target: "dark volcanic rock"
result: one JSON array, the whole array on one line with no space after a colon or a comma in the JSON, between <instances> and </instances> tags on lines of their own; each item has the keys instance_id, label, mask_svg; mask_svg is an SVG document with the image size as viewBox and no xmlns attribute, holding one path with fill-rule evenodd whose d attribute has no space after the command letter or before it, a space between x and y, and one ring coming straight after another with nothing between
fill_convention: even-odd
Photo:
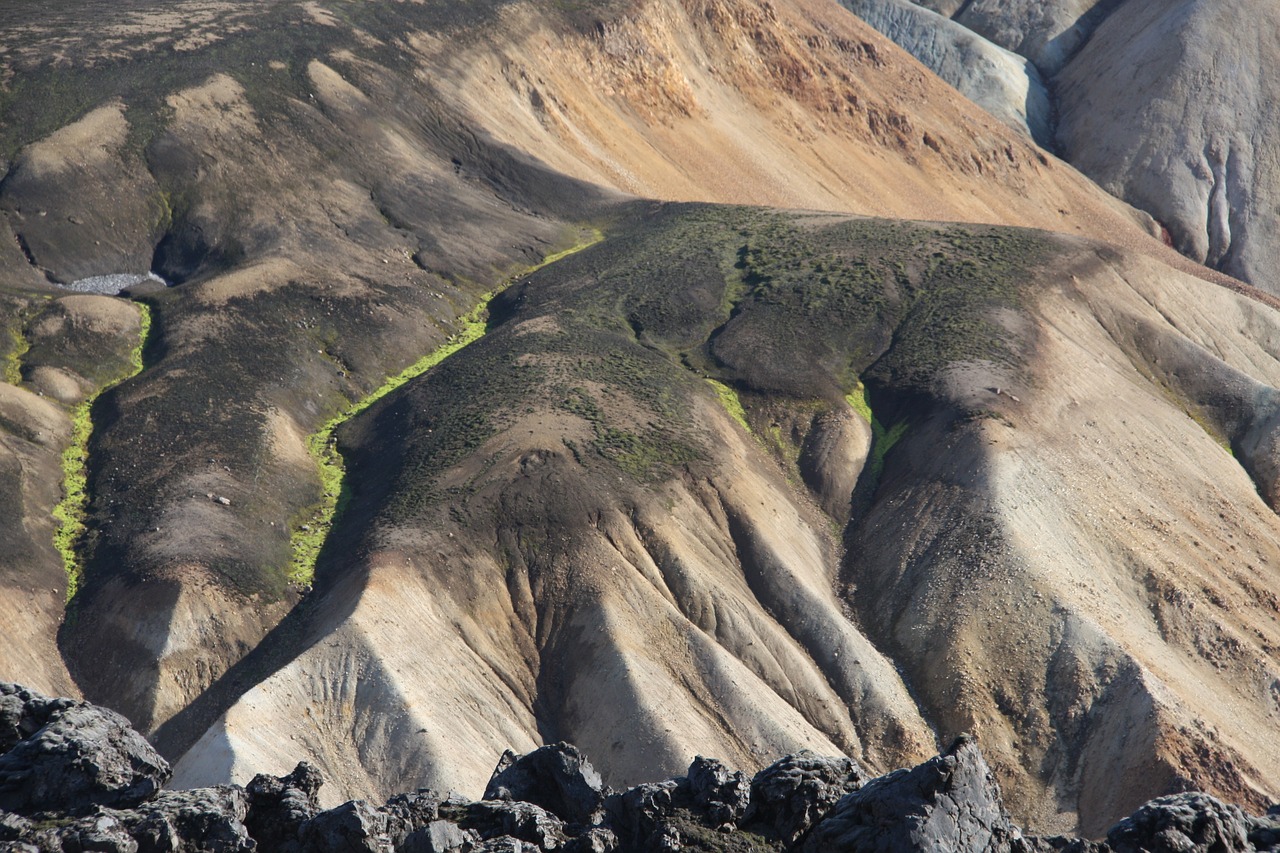
<instances>
[{"instance_id":1,"label":"dark volcanic rock","mask_svg":"<svg viewBox=\"0 0 1280 853\"><path fill-rule=\"evenodd\" d=\"M317 796L322 780L319 770L306 762L300 762L292 773L282 777L259 774L252 779L246 789L249 800L249 808L245 823L251 835L263 849L284 850L297 846L300 827L320 811Z\"/></svg>"},{"instance_id":2,"label":"dark volcanic rock","mask_svg":"<svg viewBox=\"0 0 1280 853\"><path fill-rule=\"evenodd\" d=\"M348 802L328 811L321 812L303 824L298 831L302 849L319 853L345 853L357 851L367 851L371 853L390 853L395 850L394 836L399 828L388 813L363 800Z\"/></svg>"},{"instance_id":3,"label":"dark volcanic rock","mask_svg":"<svg viewBox=\"0 0 1280 853\"><path fill-rule=\"evenodd\" d=\"M32 824L20 837L26 846L14 845L14 849L77 853L81 851L101 851L105 853L135 853L141 848L127 826L114 814L105 813L88 817L57 827L48 827L37 831ZM7 837L0 833L0 840Z\"/></svg>"},{"instance_id":4,"label":"dark volcanic rock","mask_svg":"<svg viewBox=\"0 0 1280 853\"><path fill-rule=\"evenodd\" d=\"M400 847L401 853L448 853L465 849L477 841L475 834L464 830L456 823L445 820L433 820L408 834Z\"/></svg>"},{"instance_id":5,"label":"dark volcanic rock","mask_svg":"<svg viewBox=\"0 0 1280 853\"><path fill-rule=\"evenodd\" d=\"M486 800L469 805L462 827L478 832L480 837L487 840L507 836L530 843L543 850L559 850L569 843L564 824L559 818L539 806L529 802L493 800Z\"/></svg>"},{"instance_id":6,"label":"dark volcanic rock","mask_svg":"<svg viewBox=\"0 0 1280 853\"><path fill-rule=\"evenodd\" d=\"M0 684L0 809L25 814L46 811L76 812L96 805L125 808L137 805L156 793L170 777L170 766L120 714L84 702L46 697L12 684Z\"/></svg>"},{"instance_id":7,"label":"dark volcanic rock","mask_svg":"<svg viewBox=\"0 0 1280 853\"><path fill-rule=\"evenodd\" d=\"M1250 841L1251 820L1236 806L1226 804L1206 794L1194 792L1162 797L1145 804L1129 817L1123 820L1108 833L1108 843L1119 853L1240 853L1257 849Z\"/></svg>"},{"instance_id":8,"label":"dark volcanic rock","mask_svg":"<svg viewBox=\"0 0 1280 853\"><path fill-rule=\"evenodd\" d=\"M248 798L244 789L233 784L213 788L162 792L154 799L133 810L112 813L127 829L136 842L139 853L182 853L186 851L217 851L227 853L259 849L249 835L244 823L248 808Z\"/></svg>"},{"instance_id":9,"label":"dark volcanic rock","mask_svg":"<svg viewBox=\"0 0 1280 853\"><path fill-rule=\"evenodd\" d=\"M534 803L557 815L566 822L587 825L596 823L604 801L601 777L576 747L564 742L542 747L523 756L518 756L509 750L503 754L485 791L484 800L519 800Z\"/></svg>"},{"instance_id":10,"label":"dark volcanic rock","mask_svg":"<svg viewBox=\"0 0 1280 853\"><path fill-rule=\"evenodd\" d=\"M860 767L848 757L826 757L806 750L785 757L757 773L751 782L749 806L743 822L754 827L761 826L773 837L790 844L799 839L843 797L861 786L866 778Z\"/></svg>"},{"instance_id":11,"label":"dark volcanic rock","mask_svg":"<svg viewBox=\"0 0 1280 853\"><path fill-rule=\"evenodd\" d=\"M714 825L732 825L740 822L748 807L750 796L750 785L745 775L740 771L732 771L718 760L696 756L688 771L688 780L694 803L700 809L705 810L709 821Z\"/></svg>"},{"instance_id":12,"label":"dark volcanic rock","mask_svg":"<svg viewBox=\"0 0 1280 853\"><path fill-rule=\"evenodd\" d=\"M686 777L640 785L621 793L607 792L583 755L568 743L545 747L521 757L505 753L482 801L474 802L425 790L394 796L382 807L356 800L326 811L319 811L320 772L304 761L286 776L257 775L245 788L235 785L180 791L158 791L157 764L147 764L149 748L121 717L83 702L45 697L0 683L0 767L9 768L4 795L21 800L27 815L0 808L0 850L27 853L244 853L255 850L276 853L614 853L692 850L753 853L788 850L810 853L929 851L953 853L1238 853L1280 850L1280 807L1259 818L1205 794L1188 793L1154 799L1112 829L1105 843L1067 837L1024 837L1005 812L994 777L973 739L963 735L944 756L869 781L854 760L803 752L778 760L751 779L714 759L695 757ZM131 808L112 808L90 799L132 800ZM65 783L66 790L52 790L45 773Z\"/></svg>"},{"instance_id":13,"label":"dark volcanic rock","mask_svg":"<svg viewBox=\"0 0 1280 853\"><path fill-rule=\"evenodd\" d=\"M593 827L580 835L570 840L565 849L568 853L610 853L622 849L617 835L610 829L603 827Z\"/></svg>"},{"instance_id":14,"label":"dark volcanic rock","mask_svg":"<svg viewBox=\"0 0 1280 853\"><path fill-rule=\"evenodd\" d=\"M630 847L637 849L662 849L661 839L672 834L667 826L667 819L674 815L677 809L690 803L691 796L687 778L639 785L618 796L616 812L620 832Z\"/></svg>"},{"instance_id":15,"label":"dark volcanic rock","mask_svg":"<svg viewBox=\"0 0 1280 853\"><path fill-rule=\"evenodd\" d=\"M920 850L955 851L959 853L993 853L1012 850L1014 840L1021 841L1021 834L1005 814L996 780L973 739L962 735L947 753L912 769L903 769L873 780L841 800L827 817L812 830L803 847L806 853L825 851L881 851L885 853Z\"/></svg>"}]
</instances>

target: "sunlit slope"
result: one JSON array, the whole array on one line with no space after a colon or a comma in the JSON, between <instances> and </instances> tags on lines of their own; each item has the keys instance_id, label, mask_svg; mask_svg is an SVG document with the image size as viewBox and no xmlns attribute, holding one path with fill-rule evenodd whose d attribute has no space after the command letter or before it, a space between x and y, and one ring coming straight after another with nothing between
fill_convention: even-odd
<instances>
[{"instance_id":1,"label":"sunlit slope","mask_svg":"<svg viewBox=\"0 0 1280 853\"><path fill-rule=\"evenodd\" d=\"M981 113L961 103L898 50L832 3L766 7L747 2L601 4L569 10L533 4L122 4L93 16L52 15L5 28L3 179L0 200L14 261L3 272L14 283L153 269L180 287L148 296L155 315L142 376L107 396L93 443L85 585L62 645L82 688L151 729L185 706L257 643L297 599L287 584L296 537L330 495L307 451L308 436L446 340L480 295L577 238L579 224L599 220L617 190L666 198L765 203L900 215L1033 224L1127 241L1158 252L1133 214ZM185 9L190 38L176 40L176 15Z\"/></svg>"},{"instance_id":2,"label":"sunlit slope","mask_svg":"<svg viewBox=\"0 0 1280 853\"><path fill-rule=\"evenodd\" d=\"M1258 492L1274 493L1276 361L1265 344L1280 334L1274 310L1140 257L1041 233L670 206L632 221L602 245L549 267L500 298L489 335L362 416L341 434L361 512L347 519L354 546L321 582L314 611L231 674L232 683L269 660L274 674L176 721L163 733L171 747L192 742L177 771L186 783L286 766L299 748L317 757L345 796L375 796L412 783L467 789L483 784L492 747L564 738L583 744L606 775L620 782L678 766L710 743L745 767L799 746L842 749L873 767L899 766L937 737L977 731L1017 812L1037 827L1098 832L1146 797L1191 785L1255 804L1267 798L1280 756L1265 734L1275 723L1277 612L1269 590L1280 555L1280 523ZM866 403L879 428L857 427ZM834 504L832 484L844 480L843 505Z\"/></svg>"}]
</instances>

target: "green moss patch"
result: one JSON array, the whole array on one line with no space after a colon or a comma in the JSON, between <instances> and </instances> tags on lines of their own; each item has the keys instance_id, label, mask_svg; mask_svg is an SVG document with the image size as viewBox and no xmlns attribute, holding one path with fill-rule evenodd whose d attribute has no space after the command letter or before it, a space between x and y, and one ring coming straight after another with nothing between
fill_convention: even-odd
<instances>
[{"instance_id":1,"label":"green moss patch","mask_svg":"<svg viewBox=\"0 0 1280 853\"><path fill-rule=\"evenodd\" d=\"M869 473L875 480L921 410L920 398L946 392L937 379L955 361L982 358L1018 366L1022 347L1000 323L1000 311L1019 311L1050 244L1040 235L1003 229L972 229L701 205L635 206L630 217L620 214L606 242L523 279L495 299L491 332L373 413L351 437L352 474L372 521L393 525L426 523L443 506L460 517L510 519L517 503L533 525L552 523L529 507L526 491L573 481L575 491L564 500L592 503L595 489L651 488L675 476L701 476L699 466L717 455L709 435L692 416L693 398L711 389L727 413L752 432L799 488L798 457L815 418L847 401L873 428ZM527 473L507 487L488 475L507 454ZM549 432L561 431L554 447L543 446ZM536 473L555 469L555 480Z\"/></svg>"},{"instance_id":2,"label":"green moss patch","mask_svg":"<svg viewBox=\"0 0 1280 853\"><path fill-rule=\"evenodd\" d=\"M598 243L604 236L599 230L591 229L583 240L575 245L549 255L502 286L484 295L471 311L459 319L457 331L443 344L386 381L372 392L338 412L307 439L308 450L316 464L321 484L321 501L303 512L292 526L291 557L287 575L290 582L305 586L313 581L317 559L337 517L351 495L346 482L346 467L334 433L343 424L366 411L388 395L443 363L447 359L484 336L487 326L487 313L490 302L517 278L525 276ZM465 426L477 436L484 434L483 421L466 421Z\"/></svg>"},{"instance_id":3,"label":"green moss patch","mask_svg":"<svg viewBox=\"0 0 1280 853\"><path fill-rule=\"evenodd\" d=\"M752 432L741 400L736 391L731 387L714 379L708 378L707 383L712 386L721 405L727 413L749 433Z\"/></svg>"},{"instance_id":4,"label":"green moss patch","mask_svg":"<svg viewBox=\"0 0 1280 853\"><path fill-rule=\"evenodd\" d=\"M143 369L142 354L151 330L151 312L145 304L135 303L140 313L141 328L137 345L131 348L128 360L130 367L128 371L99 389L96 393L73 409L71 413L73 428L71 442L63 452L61 459L63 472L63 497L51 513L59 524L54 536L54 545L62 557L67 578L67 601L71 600L78 590L83 576L83 562L81 548L86 530L85 522L89 501L88 471L89 444L94 428L92 415L94 404L102 393L136 375Z\"/></svg>"},{"instance_id":5,"label":"green moss patch","mask_svg":"<svg viewBox=\"0 0 1280 853\"><path fill-rule=\"evenodd\" d=\"M30 343L23 333L21 317L15 317L7 329L7 334L10 339L10 344L4 360L3 381L13 385L19 385L22 381L22 369L23 356L30 350Z\"/></svg>"}]
</instances>

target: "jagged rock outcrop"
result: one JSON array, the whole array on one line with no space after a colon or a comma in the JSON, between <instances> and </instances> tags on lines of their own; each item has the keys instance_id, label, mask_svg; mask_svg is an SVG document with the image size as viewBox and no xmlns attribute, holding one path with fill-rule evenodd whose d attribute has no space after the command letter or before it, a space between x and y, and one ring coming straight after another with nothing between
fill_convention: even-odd
<instances>
[{"instance_id":1,"label":"jagged rock outcrop","mask_svg":"<svg viewBox=\"0 0 1280 853\"><path fill-rule=\"evenodd\" d=\"M1132 815L1122 821L1108 833L1107 842L1119 853L1176 853L1193 850L1208 850L1217 853L1242 853L1256 849L1251 831L1253 820L1239 808L1198 792L1193 792L1158 798L1142 806Z\"/></svg>"},{"instance_id":2,"label":"jagged rock outcrop","mask_svg":"<svg viewBox=\"0 0 1280 853\"><path fill-rule=\"evenodd\" d=\"M868 779L857 763L846 757L821 756L811 752L803 752L780 759L757 773L751 782L750 801L746 816L747 824L764 826L767 833L790 845L804 837L813 826L824 818L841 798L859 788Z\"/></svg>"},{"instance_id":3,"label":"jagged rock outcrop","mask_svg":"<svg viewBox=\"0 0 1280 853\"><path fill-rule=\"evenodd\" d=\"M914 768L899 770L871 781L839 801L805 841L804 853L890 853L907 850L944 850L956 853L994 853L1008 850L1022 836L1003 809L998 785L973 739L963 736L944 754Z\"/></svg>"},{"instance_id":4,"label":"jagged rock outcrop","mask_svg":"<svg viewBox=\"0 0 1280 853\"><path fill-rule=\"evenodd\" d=\"M603 784L600 776L576 747L566 743L546 746L520 757L508 749L503 755L484 793L485 800L513 800L534 803L572 822L586 825L594 822L603 804Z\"/></svg>"},{"instance_id":5,"label":"jagged rock outcrop","mask_svg":"<svg viewBox=\"0 0 1280 853\"><path fill-rule=\"evenodd\" d=\"M586 757L569 743L541 747L521 757L509 752L500 758L484 799L475 802L426 790L393 796L382 806L358 799L321 812L316 808L320 774L304 761L286 776L257 775L250 784L151 793L130 809L78 806L70 812L55 798L35 800L30 818L0 809L0 848L17 853L174 853L271 851L275 853L543 853L643 853L688 850L817 853L1247 853L1272 849L1280 837L1280 822L1270 815L1258 818L1203 794L1182 794L1153 800L1112 829L1105 843L1067 837L1025 838L1007 815L994 777L973 737L963 736L943 755L869 781L849 758L801 754L786 756L749 779L712 758L696 757L686 776L615 792L603 787ZM73 742L92 742L98 736L93 724L71 721L66 735Z\"/></svg>"},{"instance_id":6,"label":"jagged rock outcrop","mask_svg":"<svg viewBox=\"0 0 1280 853\"><path fill-rule=\"evenodd\" d=\"M153 797L170 777L170 765L115 711L71 699L46 697L14 684L0 683L0 810L24 814L45 811L77 812L94 806L131 807Z\"/></svg>"},{"instance_id":7,"label":"jagged rock outcrop","mask_svg":"<svg viewBox=\"0 0 1280 853\"><path fill-rule=\"evenodd\" d=\"M297 845L301 826L315 816L320 810L316 796L323 782L319 770L303 761L288 776L276 777L266 774L257 774L246 787L250 805L245 821L247 830L263 849L286 851Z\"/></svg>"}]
</instances>

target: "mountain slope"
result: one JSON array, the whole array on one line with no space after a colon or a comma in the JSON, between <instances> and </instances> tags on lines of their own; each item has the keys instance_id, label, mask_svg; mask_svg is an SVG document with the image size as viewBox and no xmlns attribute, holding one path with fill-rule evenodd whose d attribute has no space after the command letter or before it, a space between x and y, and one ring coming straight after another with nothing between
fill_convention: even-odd
<instances>
[{"instance_id":1,"label":"mountain slope","mask_svg":"<svg viewBox=\"0 0 1280 853\"><path fill-rule=\"evenodd\" d=\"M314 613L260 652L276 671L226 707L176 768L184 785L286 763L300 741L352 795L377 796L406 783L470 789L489 771L475 750L498 742L576 739L619 784L681 763L708 742L752 767L773 751L832 744L874 767L892 766L963 730L978 733L1015 811L1039 827L1102 832L1121 814L1156 794L1190 785L1256 804L1267 800L1279 757L1263 734L1275 723L1277 613L1265 591L1280 547L1280 524L1254 488L1272 488L1243 436L1271 423L1279 364L1258 341L1280 333L1275 310L1107 247L1028 232L965 229L711 208L663 208L619 229L616 238L532 276L499 299L490 335L356 421L342 436L360 512L343 520L344 558L320 577ZM159 735L168 750L192 741L216 704L179 717ZM847 474L857 474L841 512L823 514L824 484ZM840 429L854 419L859 375L867 383L874 430ZM737 389L749 435L703 374ZM1238 380L1194 386L1179 378L1215 372ZM852 624L831 592L837 578ZM845 441L851 453L815 453ZM1241 465L1219 442L1240 445Z\"/></svg>"},{"instance_id":2,"label":"mountain slope","mask_svg":"<svg viewBox=\"0 0 1280 853\"><path fill-rule=\"evenodd\" d=\"M665 197L778 203L906 215L1036 223L1162 248L1142 235L1136 216L979 113L956 104L913 63L838 7L823 3L764 10L750 3L659 3L551 15L535 3L438 8L380 6L339 14L292 2L212 11L190 51L161 50L173 20L140 2L120 12L138 25L97 53L60 18L14 31L10 113L34 110L40 98L88 111L41 140L23 137L58 116L8 126L7 142L18 147L0 193L15 243L25 246L29 269L64 282L88 273L156 271L181 287L145 296L155 308L147 371L104 401L91 478L91 539L83 591L62 641L82 688L151 730L185 705L253 646L292 607L293 546L326 498L304 438L442 343L481 293L575 238L569 221L594 218L613 195L547 170ZM57 70L42 59L51 43L84 60Z\"/></svg>"},{"instance_id":3,"label":"mountain slope","mask_svg":"<svg viewBox=\"0 0 1280 853\"><path fill-rule=\"evenodd\" d=\"M716 752L747 768L801 745L850 752L880 770L925 757L939 738L976 727L1019 815L1038 828L1099 828L1155 793L1195 784L1255 805L1271 796L1274 648L1271 597L1276 485L1274 303L1162 246L1154 224L969 104L835 3L669 0L632 4L137 3L84 27L76 9L5 29L1 294L21 317L6 374L0 490L21 521L4 528L4 607L34 618L31 640L0 662L51 692L66 692L64 664L86 695L124 711L176 760L184 780L218 780L296 759L295 737L327 767L335 797L429 784L475 788L498 750L564 737L582 744L613 780L681 771L694 751ZM75 396L114 382L136 348L144 369L92 406L83 582L53 646L63 582L48 515ZM170 280L133 286L135 304L56 289L83 275L150 270ZM853 220L848 212L1032 226L1072 234ZM482 323L471 312L489 293L574 248L496 300L487 337L448 357ZM832 211L807 214L629 200L629 195ZM92 305L113 324L76 323L72 305ZM64 343L35 346L41 311Z\"/></svg>"},{"instance_id":4,"label":"mountain slope","mask_svg":"<svg viewBox=\"0 0 1280 853\"><path fill-rule=\"evenodd\" d=\"M1035 3L986 0L975 2L918 2L919 10L900 0L861 0L845 4L891 37L963 93L1015 127L1030 123L1035 139L1050 146L1109 191L1154 216L1178 250L1199 262L1272 292L1280 288L1275 279L1277 171L1274 152L1266 140L1274 136L1276 99L1270 76L1253 70L1271 66L1274 56L1275 6L1243 0L1226 4L1195 1L1158 5L1133 1ZM989 71L990 59L957 62L957 56L989 57L1011 49L1034 64L1030 85L1013 70ZM1051 97L1036 85L1042 75Z\"/></svg>"}]
</instances>

